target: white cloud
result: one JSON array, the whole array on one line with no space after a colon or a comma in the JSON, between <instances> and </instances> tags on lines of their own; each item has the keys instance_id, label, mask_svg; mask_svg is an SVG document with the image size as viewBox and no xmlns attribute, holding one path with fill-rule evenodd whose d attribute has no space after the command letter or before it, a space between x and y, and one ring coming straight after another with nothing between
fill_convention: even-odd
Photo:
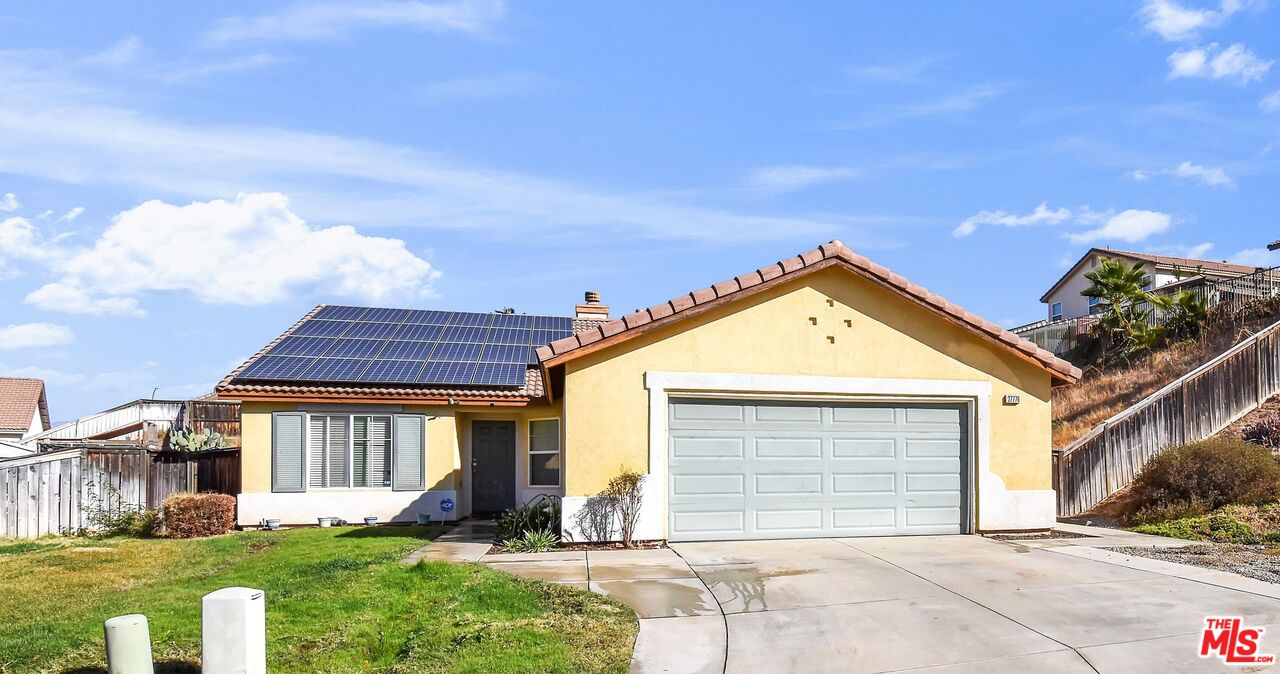
<instances>
[{"instance_id":1,"label":"white cloud","mask_svg":"<svg viewBox=\"0 0 1280 674\"><path fill-rule=\"evenodd\" d=\"M955 115L973 111L991 100L1004 94L1007 89L1005 85L988 83L974 86L964 90L938 99L915 103L885 105L862 116L836 125L836 128L849 129L869 128L883 126L900 120Z\"/></svg>"},{"instance_id":2,"label":"white cloud","mask_svg":"<svg viewBox=\"0 0 1280 674\"><path fill-rule=\"evenodd\" d=\"M23 206L17 199L15 193L9 192L4 194L0 199L0 211L7 212L12 212L19 209Z\"/></svg>"},{"instance_id":3,"label":"white cloud","mask_svg":"<svg viewBox=\"0 0 1280 674\"><path fill-rule=\"evenodd\" d=\"M27 323L0 326L0 350L11 350L57 346L71 343L74 339L74 335L70 328L62 325L47 323Z\"/></svg>"},{"instance_id":4,"label":"white cloud","mask_svg":"<svg viewBox=\"0 0 1280 674\"><path fill-rule=\"evenodd\" d=\"M1172 223L1172 218L1169 214L1146 210L1130 209L1114 214L1107 213L1102 226L1085 232L1067 234L1067 239L1077 243L1090 243L1101 240L1118 240L1132 243L1142 241L1152 235L1166 231ZM1091 219L1101 219L1103 214L1094 213Z\"/></svg>"},{"instance_id":5,"label":"white cloud","mask_svg":"<svg viewBox=\"0 0 1280 674\"><path fill-rule=\"evenodd\" d=\"M1218 45L1214 43L1206 47L1175 51L1167 59L1170 66L1169 79L1185 77L1198 77L1212 79L1236 78L1242 86L1254 80L1262 80L1274 62L1262 59L1239 43L1234 44L1219 52Z\"/></svg>"},{"instance_id":6,"label":"white cloud","mask_svg":"<svg viewBox=\"0 0 1280 674\"><path fill-rule=\"evenodd\" d=\"M81 287L62 282L57 282L44 285L28 293L24 301L42 310L49 311L100 316L109 315L138 316L145 315L145 311L139 308L137 299L132 297L94 297Z\"/></svg>"},{"instance_id":7,"label":"white cloud","mask_svg":"<svg viewBox=\"0 0 1280 674\"><path fill-rule=\"evenodd\" d=\"M416 1L365 0L361 1L336 1L294 4L277 13L260 15L252 18L233 17L220 20L206 35L214 44L250 40L301 41L333 40L361 29L401 27L425 31L480 34L504 15L504 4L497 0L464 0L452 2L429 3Z\"/></svg>"},{"instance_id":8,"label":"white cloud","mask_svg":"<svg viewBox=\"0 0 1280 674\"><path fill-rule=\"evenodd\" d=\"M1145 248L1146 252L1179 257L1202 259L1216 246L1210 242L1203 242L1203 243L1192 245L1172 245L1152 246Z\"/></svg>"},{"instance_id":9,"label":"white cloud","mask_svg":"<svg viewBox=\"0 0 1280 674\"><path fill-rule=\"evenodd\" d=\"M1002 210L984 210L966 219L952 231L954 237L963 237L972 234L979 226L988 225L995 226L1016 227L1038 225L1057 225L1067 221L1072 217L1072 212L1066 208L1051 209L1047 206L1047 202L1042 202L1032 213L1024 215L1008 213Z\"/></svg>"},{"instance_id":10,"label":"white cloud","mask_svg":"<svg viewBox=\"0 0 1280 674\"><path fill-rule=\"evenodd\" d=\"M849 179L859 175L858 170L847 167L830 167L803 165L787 165L758 168L753 174L751 180L754 186L765 191L778 193L791 191L819 184Z\"/></svg>"},{"instance_id":11,"label":"white cloud","mask_svg":"<svg viewBox=\"0 0 1280 674\"><path fill-rule=\"evenodd\" d=\"M900 83L917 82L922 74L939 59L933 58L927 58L903 63L884 65L856 66L848 69L849 75L856 79L864 81L893 82Z\"/></svg>"},{"instance_id":12,"label":"white cloud","mask_svg":"<svg viewBox=\"0 0 1280 674\"><path fill-rule=\"evenodd\" d=\"M141 51L142 45L141 40L135 35L129 35L115 43L106 49L83 59L85 63L91 64L115 66L127 65L135 62Z\"/></svg>"},{"instance_id":13,"label":"white cloud","mask_svg":"<svg viewBox=\"0 0 1280 674\"><path fill-rule=\"evenodd\" d=\"M1172 175L1179 179L1189 179L1211 187L1222 187L1234 189L1236 185L1235 181L1220 167L1210 167L1194 164L1189 161L1184 161L1172 170Z\"/></svg>"},{"instance_id":14,"label":"white cloud","mask_svg":"<svg viewBox=\"0 0 1280 674\"><path fill-rule=\"evenodd\" d=\"M1136 14L1144 21L1147 29L1158 34L1167 41L1182 41L1195 38L1202 29L1220 26L1233 15L1252 4L1249 0L1222 0L1217 10L1185 7L1171 0L1147 0Z\"/></svg>"},{"instance_id":15,"label":"white cloud","mask_svg":"<svg viewBox=\"0 0 1280 674\"><path fill-rule=\"evenodd\" d=\"M246 71L271 66L286 61L281 57L266 53L256 53L227 60L193 64L185 63L170 64L156 69L154 76L164 82L172 84L219 74Z\"/></svg>"},{"instance_id":16,"label":"white cloud","mask_svg":"<svg viewBox=\"0 0 1280 674\"><path fill-rule=\"evenodd\" d=\"M82 214L86 210L82 207L74 207L58 218L58 221L63 222L67 222L69 223L73 221Z\"/></svg>"},{"instance_id":17,"label":"white cloud","mask_svg":"<svg viewBox=\"0 0 1280 674\"><path fill-rule=\"evenodd\" d=\"M703 195L677 190L634 193L578 184L572 181L462 164L427 150L342 136L270 127L190 124L144 115L122 104L117 93L80 82L53 63L25 60L15 53L0 51L0 134L5 144L0 156L0 172L79 184L110 184L204 200L245 191L288 193L294 211L313 219L357 225L400 225L447 230L471 230L486 238L506 238L514 235L571 238L583 230L618 240L759 241L829 237L863 223L884 221L884 214L838 215L759 215L691 201Z\"/></svg>"},{"instance_id":18,"label":"white cloud","mask_svg":"<svg viewBox=\"0 0 1280 674\"><path fill-rule=\"evenodd\" d=\"M529 95L539 90L547 84L547 78L535 73L508 73L497 75L454 79L423 84L415 88L414 93L417 98L429 102L449 100L502 98Z\"/></svg>"},{"instance_id":19,"label":"white cloud","mask_svg":"<svg viewBox=\"0 0 1280 674\"><path fill-rule=\"evenodd\" d=\"M1259 108L1266 112L1273 112L1280 111L1280 90L1276 90L1263 98L1259 103Z\"/></svg>"},{"instance_id":20,"label":"white cloud","mask_svg":"<svg viewBox=\"0 0 1280 674\"><path fill-rule=\"evenodd\" d=\"M182 292L206 303L252 305L271 303L307 291L377 302L395 298L429 295L437 272L431 265L407 250L402 240L362 235L350 226L312 227L292 212L283 194L240 194L234 202L217 200L180 206L152 200L117 215L95 243L87 248L72 248L40 242L37 235L23 229L11 251L0 245L0 251L34 259L30 245L38 245L44 263L61 278L30 293L25 301L42 309L94 314L138 314L137 296L150 292Z\"/></svg>"},{"instance_id":21,"label":"white cloud","mask_svg":"<svg viewBox=\"0 0 1280 674\"><path fill-rule=\"evenodd\" d=\"M1260 267L1269 268L1280 266L1280 251L1270 251L1265 248L1253 248L1240 251L1228 259L1231 263L1250 265Z\"/></svg>"},{"instance_id":22,"label":"white cloud","mask_svg":"<svg viewBox=\"0 0 1280 674\"><path fill-rule=\"evenodd\" d=\"M1205 186L1232 189L1236 188L1235 180L1221 167L1212 167L1195 164L1189 161L1184 161L1175 167L1157 170L1138 169L1131 172L1128 176L1137 181L1148 181L1154 175L1163 175L1172 177L1180 182L1187 180L1193 181Z\"/></svg>"}]
</instances>

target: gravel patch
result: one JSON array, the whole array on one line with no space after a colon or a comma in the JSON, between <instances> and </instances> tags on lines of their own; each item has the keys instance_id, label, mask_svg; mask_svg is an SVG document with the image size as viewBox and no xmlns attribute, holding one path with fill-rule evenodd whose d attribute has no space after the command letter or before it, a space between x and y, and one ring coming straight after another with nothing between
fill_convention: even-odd
<instances>
[{"instance_id":1,"label":"gravel patch","mask_svg":"<svg viewBox=\"0 0 1280 674\"><path fill-rule=\"evenodd\" d=\"M1005 541L1027 541L1061 539L1092 538L1092 536L1067 531L1057 530L1051 530L1042 532L1022 533L996 534L984 534L984 537L996 540Z\"/></svg>"},{"instance_id":2,"label":"gravel patch","mask_svg":"<svg viewBox=\"0 0 1280 674\"><path fill-rule=\"evenodd\" d=\"M1114 552L1231 572L1254 579L1280 584L1280 545L1250 545L1207 543L1179 548L1129 547L1109 548Z\"/></svg>"}]
</instances>

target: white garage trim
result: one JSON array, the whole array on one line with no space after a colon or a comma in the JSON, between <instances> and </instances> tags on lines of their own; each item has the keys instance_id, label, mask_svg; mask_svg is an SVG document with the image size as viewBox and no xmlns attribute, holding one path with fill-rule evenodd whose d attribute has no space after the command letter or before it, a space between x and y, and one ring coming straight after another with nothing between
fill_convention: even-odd
<instances>
[{"instance_id":1,"label":"white garage trim","mask_svg":"<svg viewBox=\"0 0 1280 674\"><path fill-rule=\"evenodd\" d=\"M976 485L976 498L970 497L970 507L977 509L976 527L982 530L1042 528L1052 526L1055 521L1055 501L1053 490L1008 491L1001 479L990 470L989 418L991 383L986 381L897 379L650 371L645 373L645 384L649 392L649 478L646 482L645 499L648 512L642 514L636 538L651 539L666 538L667 515L668 407L670 396L740 396L756 398L788 398L806 400L945 402L966 402L971 412L970 455L974 464L970 472ZM970 512L971 529L975 518Z\"/></svg>"}]
</instances>

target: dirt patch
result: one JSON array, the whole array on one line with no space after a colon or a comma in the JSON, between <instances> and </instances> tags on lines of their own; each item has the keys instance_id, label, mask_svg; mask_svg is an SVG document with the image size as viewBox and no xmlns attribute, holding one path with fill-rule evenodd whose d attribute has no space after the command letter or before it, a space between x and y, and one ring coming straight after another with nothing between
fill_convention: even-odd
<instances>
[{"instance_id":1,"label":"dirt patch","mask_svg":"<svg viewBox=\"0 0 1280 674\"><path fill-rule=\"evenodd\" d=\"M627 549L619 542L597 543L580 543L570 542L561 544L547 552L574 551L586 551L619 550ZM668 548L666 541L659 541L635 541L630 549L641 550ZM509 549L499 544L494 544L487 554L519 554L523 551Z\"/></svg>"},{"instance_id":2,"label":"dirt patch","mask_svg":"<svg viewBox=\"0 0 1280 674\"><path fill-rule=\"evenodd\" d=\"M1027 541L1061 539L1093 538L1093 536L1066 531L1054 530L1042 532L999 534L984 534L984 537L996 540L1005 541Z\"/></svg>"},{"instance_id":3,"label":"dirt patch","mask_svg":"<svg viewBox=\"0 0 1280 674\"><path fill-rule=\"evenodd\" d=\"M1113 548L1109 550L1125 554L1231 572L1254 579L1275 583L1280 582L1280 545L1202 544L1179 548L1127 547Z\"/></svg>"}]
</instances>

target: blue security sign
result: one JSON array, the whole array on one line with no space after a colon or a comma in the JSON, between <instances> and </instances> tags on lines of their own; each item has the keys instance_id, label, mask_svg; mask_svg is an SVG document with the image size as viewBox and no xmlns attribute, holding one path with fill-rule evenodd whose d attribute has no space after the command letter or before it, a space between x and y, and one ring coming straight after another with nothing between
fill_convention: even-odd
<instances>
[{"instance_id":1,"label":"blue security sign","mask_svg":"<svg viewBox=\"0 0 1280 674\"><path fill-rule=\"evenodd\" d=\"M449 512L453 510L455 506L454 501L450 498L445 498L441 499L440 504L440 509L444 512Z\"/></svg>"}]
</instances>

